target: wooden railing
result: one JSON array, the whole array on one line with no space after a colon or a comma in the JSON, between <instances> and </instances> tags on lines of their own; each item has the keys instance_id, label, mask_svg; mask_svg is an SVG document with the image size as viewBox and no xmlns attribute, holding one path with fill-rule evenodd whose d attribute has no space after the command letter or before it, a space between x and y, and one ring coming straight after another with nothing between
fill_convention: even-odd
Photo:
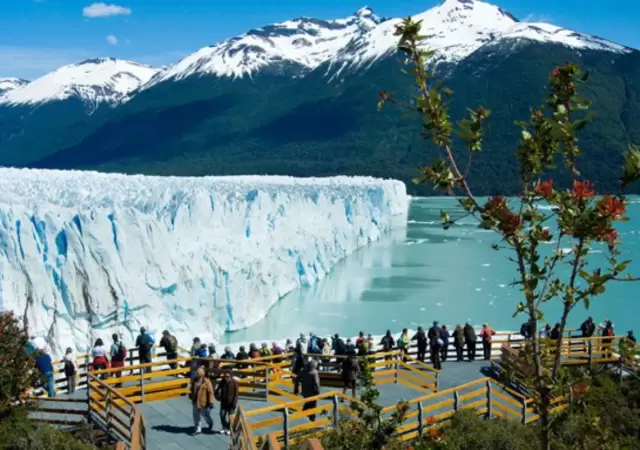
<instances>
[{"instance_id":1,"label":"wooden railing","mask_svg":"<svg viewBox=\"0 0 640 450\"><path fill-rule=\"evenodd\" d=\"M89 420L94 427L102 430L109 436L121 442L131 450L146 450L146 431L143 417L133 403L94 375L90 373L88 377L88 385L87 394L89 409Z\"/></svg>"}]
</instances>

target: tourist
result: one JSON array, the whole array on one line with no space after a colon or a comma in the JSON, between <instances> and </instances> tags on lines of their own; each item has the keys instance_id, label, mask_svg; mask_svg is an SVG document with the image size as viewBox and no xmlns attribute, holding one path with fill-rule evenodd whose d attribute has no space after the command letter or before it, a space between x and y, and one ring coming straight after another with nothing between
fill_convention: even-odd
<instances>
[{"instance_id":1,"label":"tourist","mask_svg":"<svg viewBox=\"0 0 640 450\"><path fill-rule=\"evenodd\" d=\"M76 387L76 374L77 372L75 362L75 358L73 354L72 348L68 347L66 350L63 360L64 367L63 370L66 378L67 388L68 394L74 394Z\"/></svg>"},{"instance_id":2,"label":"tourist","mask_svg":"<svg viewBox=\"0 0 640 450\"><path fill-rule=\"evenodd\" d=\"M605 352L604 358L612 358L611 348L613 340L613 336L615 336L614 329L613 325L611 321L607 321L602 332L602 337L607 339L602 339L603 348Z\"/></svg>"},{"instance_id":3,"label":"tourist","mask_svg":"<svg viewBox=\"0 0 640 450\"><path fill-rule=\"evenodd\" d=\"M355 346L350 338L348 338L345 345L345 354L349 354L353 352L355 355L356 351L356 347Z\"/></svg>"},{"instance_id":4,"label":"tourist","mask_svg":"<svg viewBox=\"0 0 640 450\"><path fill-rule=\"evenodd\" d=\"M230 416L235 413L235 410L237 406L239 394L239 386L237 381L232 376L230 370L224 370L222 373L222 377L220 382L216 388L213 396L220 402L220 406L221 434L230 435Z\"/></svg>"},{"instance_id":5,"label":"tourist","mask_svg":"<svg viewBox=\"0 0 640 450\"><path fill-rule=\"evenodd\" d=\"M360 371L360 366L354 351L343 360L341 370L341 377L344 383L343 392L346 396L347 389L350 389L352 397L356 398L356 383L358 375Z\"/></svg>"},{"instance_id":6,"label":"tourist","mask_svg":"<svg viewBox=\"0 0 640 450\"><path fill-rule=\"evenodd\" d=\"M359 348L365 340L364 333L363 331L360 331L357 339L355 345L358 350Z\"/></svg>"},{"instance_id":7,"label":"tourist","mask_svg":"<svg viewBox=\"0 0 640 450\"><path fill-rule=\"evenodd\" d=\"M336 333L332 339L332 349L335 355L340 355L338 356L345 355L346 353L346 348L344 340L340 337L338 333Z\"/></svg>"},{"instance_id":8,"label":"tourist","mask_svg":"<svg viewBox=\"0 0 640 450\"><path fill-rule=\"evenodd\" d=\"M470 323L471 322L466 322L463 330L465 342L467 349L467 355L469 361L474 361L476 354L476 347L477 337L475 331Z\"/></svg>"},{"instance_id":9,"label":"tourist","mask_svg":"<svg viewBox=\"0 0 640 450\"><path fill-rule=\"evenodd\" d=\"M550 339L552 330L550 325L548 324L546 324L544 328L540 331L540 338L543 339Z\"/></svg>"},{"instance_id":10,"label":"tourist","mask_svg":"<svg viewBox=\"0 0 640 450\"><path fill-rule=\"evenodd\" d=\"M218 355L217 356L217 351L214 343L209 343L207 347L207 358L217 359Z\"/></svg>"},{"instance_id":11,"label":"tourist","mask_svg":"<svg viewBox=\"0 0 640 450\"><path fill-rule=\"evenodd\" d=\"M632 347L635 348L637 347L637 341L633 331L631 330L629 330L627 335L626 338L631 344L632 342Z\"/></svg>"},{"instance_id":12,"label":"tourist","mask_svg":"<svg viewBox=\"0 0 640 450\"><path fill-rule=\"evenodd\" d=\"M203 367L206 362L199 358L206 358L207 356L206 345L201 343L200 339L201 338L197 337L193 339L193 344L190 351L191 361L191 366L190 377L192 381L196 378L197 374L197 370L199 367Z\"/></svg>"},{"instance_id":13,"label":"tourist","mask_svg":"<svg viewBox=\"0 0 640 450\"><path fill-rule=\"evenodd\" d=\"M224 352L220 357L220 359L225 360L234 360L235 358L230 346L225 346L224 351Z\"/></svg>"},{"instance_id":14,"label":"tourist","mask_svg":"<svg viewBox=\"0 0 640 450\"><path fill-rule=\"evenodd\" d=\"M482 340L483 350L485 360L491 360L492 341L492 337L496 334L495 331L490 328L487 323L485 323L480 333L480 336Z\"/></svg>"},{"instance_id":15,"label":"tourist","mask_svg":"<svg viewBox=\"0 0 640 450\"><path fill-rule=\"evenodd\" d=\"M311 354L320 354L322 353L318 345L318 337L312 332L311 334L310 332L309 344L308 342L307 352Z\"/></svg>"},{"instance_id":16,"label":"tourist","mask_svg":"<svg viewBox=\"0 0 640 450\"><path fill-rule=\"evenodd\" d=\"M417 332L411 339L411 341L417 341L417 358L419 361L424 362L427 348L427 337L422 327L419 326Z\"/></svg>"},{"instance_id":17,"label":"tourist","mask_svg":"<svg viewBox=\"0 0 640 450\"><path fill-rule=\"evenodd\" d=\"M300 372L302 396L306 399L320 395L320 381L316 361L310 360L304 369ZM317 400L304 402L303 411L317 408ZM309 420L313 422L316 418L315 413L308 416Z\"/></svg>"},{"instance_id":18,"label":"tourist","mask_svg":"<svg viewBox=\"0 0 640 450\"><path fill-rule=\"evenodd\" d=\"M140 327L140 333L136 340L135 345L138 349L139 359L139 364L150 364L152 359L151 354L152 349L155 342L154 338L146 331L145 327ZM152 369L148 366L142 370L146 373L150 373Z\"/></svg>"},{"instance_id":19,"label":"tourist","mask_svg":"<svg viewBox=\"0 0 640 450\"><path fill-rule=\"evenodd\" d=\"M369 350L368 341L364 338L360 343L360 345L357 345L357 352L358 356L362 357L367 355Z\"/></svg>"},{"instance_id":20,"label":"tourist","mask_svg":"<svg viewBox=\"0 0 640 450\"><path fill-rule=\"evenodd\" d=\"M441 370L441 365L440 350L443 343L441 337L442 331L437 321L434 321L432 327L428 330L428 334L427 336L429 340L430 350L430 359L432 364L436 370Z\"/></svg>"},{"instance_id":21,"label":"tourist","mask_svg":"<svg viewBox=\"0 0 640 450\"><path fill-rule=\"evenodd\" d=\"M388 329L385 334L380 341L379 345L384 353L388 353L392 352L396 344L395 340L392 335L390 330ZM387 361L393 360L393 355L388 354L383 358ZM389 366L385 366L388 368Z\"/></svg>"},{"instance_id":22,"label":"tourist","mask_svg":"<svg viewBox=\"0 0 640 450\"><path fill-rule=\"evenodd\" d=\"M299 337L296 342L296 349L299 345L303 345L303 348L306 348L307 341L305 336L304 333L300 333Z\"/></svg>"},{"instance_id":23,"label":"tourist","mask_svg":"<svg viewBox=\"0 0 640 450\"><path fill-rule=\"evenodd\" d=\"M554 341L556 341L560 340L561 336L560 330L561 326L560 323L556 323L554 327L549 333L549 338Z\"/></svg>"},{"instance_id":24,"label":"tourist","mask_svg":"<svg viewBox=\"0 0 640 450\"><path fill-rule=\"evenodd\" d=\"M247 353L244 346L240 346L237 354L235 359L239 361L242 361L246 360L250 358L249 354Z\"/></svg>"},{"instance_id":25,"label":"tourist","mask_svg":"<svg viewBox=\"0 0 640 450\"><path fill-rule=\"evenodd\" d=\"M256 344L252 343L250 343L249 355L250 359L259 359L261 356L260 352L257 347Z\"/></svg>"},{"instance_id":26,"label":"tourist","mask_svg":"<svg viewBox=\"0 0 640 450\"><path fill-rule=\"evenodd\" d=\"M367 336L367 340L366 340L369 353L374 353L375 351L375 344L373 336L370 332Z\"/></svg>"},{"instance_id":27,"label":"tourist","mask_svg":"<svg viewBox=\"0 0 640 450\"><path fill-rule=\"evenodd\" d=\"M453 333L454 341L454 346L455 348L457 361L461 362L464 358L463 355L464 344L465 346L464 332L462 326L458 324L455 329Z\"/></svg>"},{"instance_id":28,"label":"tourist","mask_svg":"<svg viewBox=\"0 0 640 450\"><path fill-rule=\"evenodd\" d=\"M45 349L43 350L36 350L34 354L35 354L35 364L40 372L42 377L45 381L47 393L49 398L55 397L55 388L54 371L52 359L47 350Z\"/></svg>"},{"instance_id":29,"label":"tourist","mask_svg":"<svg viewBox=\"0 0 640 450\"><path fill-rule=\"evenodd\" d=\"M288 353L290 353L294 352L295 348L295 347L291 339L287 339L285 344L285 348Z\"/></svg>"},{"instance_id":30,"label":"tourist","mask_svg":"<svg viewBox=\"0 0 640 450\"><path fill-rule=\"evenodd\" d=\"M203 416L207 423L209 432L213 432L213 421L211 417L211 413L214 403L214 394L212 385L209 379L205 377L205 371L204 367L198 367L195 378L191 384L191 393L192 409L194 425L194 430L193 435L201 434L201 419Z\"/></svg>"},{"instance_id":31,"label":"tourist","mask_svg":"<svg viewBox=\"0 0 640 450\"><path fill-rule=\"evenodd\" d=\"M300 375L304 368L307 364L307 360L304 350L302 341L295 349L291 367L292 367L292 372L294 376L294 394L298 395L301 380Z\"/></svg>"},{"instance_id":32,"label":"tourist","mask_svg":"<svg viewBox=\"0 0 640 450\"><path fill-rule=\"evenodd\" d=\"M284 354L284 350L283 348L278 342L274 341L273 340L271 351L273 355L280 355Z\"/></svg>"},{"instance_id":33,"label":"tourist","mask_svg":"<svg viewBox=\"0 0 640 450\"><path fill-rule=\"evenodd\" d=\"M530 339L532 337L532 333L533 333L531 320L529 319L522 324L520 328L520 335L526 340Z\"/></svg>"},{"instance_id":34,"label":"tourist","mask_svg":"<svg viewBox=\"0 0 640 450\"><path fill-rule=\"evenodd\" d=\"M324 370L327 371L331 370L331 367L328 365L331 363L331 359L332 351L331 346L329 343L331 338L327 337L326 339L322 339L322 350L324 357L323 359L322 357L322 362L324 366Z\"/></svg>"},{"instance_id":35,"label":"tourist","mask_svg":"<svg viewBox=\"0 0 640 450\"><path fill-rule=\"evenodd\" d=\"M403 351L405 355L406 355L408 355L410 346L410 340L408 334L408 329L404 328L397 342L398 348ZM407 360L406 356L405 357L404 358L405 362Z\"/></svg>"},{"instance_id":36,"label":"tourist","mask_svg":"<svg viewBox=\"0 0 640 450\"><path fill-rule=\"evenodd\" d=\"M112 336L113 342L110 348L111 366L113 368L120 368L124 367L126 358L128 354L127 350L120 340L118 335L114 333ZM122 375L122 369L113 373L116 378L120 378ZM121 387L121 383L114 386L117 387Z\"/></svg>"},{"instance_id":37,"label":"tourist","mask_svg":"<svg viewBox=\"0 0 640 450\"><path fill-rule=\"evenodd\" d=\"M441 330L441 334L442 346L440 350L441 357L441 361L443 362L447 360L449 344L449 340L450 336L447 327L443 325Z\"/></svg>"},{"instance_id":38,"label":"tourist","mask_svg":"<svg viewBox=\"0 0 640 450\"><path fill-rule=\"evenodd\" d=\"M175 370L177 368L178 350L178 343L177 338L173 335L167 330L164 330L159 345L164 348L166 356L167 361L172 361L169 365L172 370Z\"/></svg>"},{"instance_id":39,"label":"tourist","mask_svg":"<svg viewBox=\"0 0 640 450\"><path fill-rule=\"evenodd\" d=\"M592 337L595 333L595 328L596 328L592 317L588 317L581 325L580 328L582 335L582 337L587 338L588 338Z\"/></svg>"},{"instance_id":40,"label":"tourist","mask_svg":"<svg viewBox=\"0 0 640 450\"><path fill-rule=\"evenodd\" d=\"M261 345L261 349L259 350L260 356L261 357L267 357L272 356L272 354L266 342L263 342Z\"/></svg>"},{"instance_id":41,"label":"tourist","mask_svg":"<svg viewBox=\"0 0 640 450\"><path fill-rule=\"evenodd\" d=\"M92 360L93 358L92 366L94 371L102 370L106 370L108 368L109 360L108 362L107 352L104 346L104 344L101 338L98 338L95 342L94 346L92 349ZM103 380L107 378L107 373L103 373L98 376Z\"/></svg>"}]
</instances>

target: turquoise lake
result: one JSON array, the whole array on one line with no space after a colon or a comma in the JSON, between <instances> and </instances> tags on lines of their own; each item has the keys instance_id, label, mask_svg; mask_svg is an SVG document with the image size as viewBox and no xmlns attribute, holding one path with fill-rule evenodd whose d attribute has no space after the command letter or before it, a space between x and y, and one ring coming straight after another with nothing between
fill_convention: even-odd
<instances>
[{"instance_id":1,"label":"turquoise lake","mask_svg":"<svg viewBox=\"0 0 640 450\"><path fill-rule=\"evenodd\" d=\"M296 337L300 332L327 335L335 333L351 336L362 330L368 333L382 334L387 328L398 333L401 329L429 325L434 319L451 326L468 320L477 325L488 322L497 330L518 330L524 317L512 318L521 294L517 287L508 286L517 276L514 264L508 260L509 250L493 250L490 244L498 242L496 233L478 229L473 219L467 217L448 231L442 229L439 218L441 209L449 210L453 217L460 212L452 198L419 198L411 201L407 228L396 231L381 241L360 250L337 265L329 276L314 286L299 289L284 297L261 322L247 329L227 334L226 342L241 342ZM588 311L581 305L575 307L570 316L570 326L577 327L589 314L598 322L608 317L613 321L618 335L635 328L640 317L640 282L610 282L606 293L594 299ZM640 200L634 196L630 201L628 215L631 220L618 226L624 254L620 259L637 259L629 267L629 273L640 276ZM606 267L605 246L597 246L589 256L589 267ZM554 325L562 308L558 300L545 305L545 320ZM557 246L546 243L550 253ZM562 247L571 246L568 240Z\"/></svg>"}]
</instances>

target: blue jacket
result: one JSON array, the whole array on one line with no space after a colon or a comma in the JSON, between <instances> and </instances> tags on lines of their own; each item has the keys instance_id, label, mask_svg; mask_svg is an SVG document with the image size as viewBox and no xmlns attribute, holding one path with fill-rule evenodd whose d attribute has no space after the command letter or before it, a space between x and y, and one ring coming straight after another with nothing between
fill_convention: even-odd
<instances>
[{"instance_id":1,"label":"blue jacket","mask_svg":"<svg viewBox=\"0 0 640 450\"><path fill-rule=\"evenodd\" d=\"M51 356L47 354L42 354L35 357L35 362L36 366L43 374L52 373L54 370L52 362Z\"/></svg>"}]
</instances>

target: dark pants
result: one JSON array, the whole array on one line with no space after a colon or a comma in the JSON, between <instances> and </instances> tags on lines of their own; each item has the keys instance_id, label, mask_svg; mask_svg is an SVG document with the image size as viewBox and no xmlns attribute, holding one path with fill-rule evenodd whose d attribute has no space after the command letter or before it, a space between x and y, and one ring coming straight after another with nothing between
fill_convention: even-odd
<instances>
[{"instance_id":1,"label":"dark pants","mask_svg":"<svg viewBox=\"0 0 640 450\"><path fill-rule=\"evenodd\" d=\"M344 382L343 393L346 394L347 388L351 390L352 397L356 398L356 380L344 380Z\"/></svg>"},{"instance_id":2,"label":"dark pants","mask_svg":"<svg viewBox=\"0 0 640 450\"><path fill-rule=\"evenodd\" d=\"M467 354L469 361L471 361L475 360L476 350L476 342L466 342L467 348Z\"/></svg>"},{"instance_id":3,"label":"dark pants","mask_svg":"<svg viewBox=\"0 0 640 450\"><path fill-rule=\"evenodd\" d=\"M73 394L75 392L76 388L76 375L74 374L66 377L67 385L67 389L69 394Z\"/></svg>"},{"instance_id":4,"label":"dark pants","mask_svg":"<svg viewBox=\"0 0 640 450\"><path fill-rule=\"evenodd\" d=\"M235 411L235 406L221 405L219 414L220 416L221 425L223 430L230 430L230 417Z\"/></svg>"},{"instance_id":5,"label":"dark pants","mask_svg":"<svg viewBox=\"0 0 640 450\"><path fill-rule=\"evenodd\" d=\"M294 384L294 395L296 395L299 393L300 385L300 378L299 374L293 374L295 375Z\"/></svg>"},{"instance_id":6,"label":"dark pants","mask_svg":"<svg viewBox=\"0 0 640 450\"><path fill-rule=\"evenodd\" d=\"M464 358L463 353L463 347L462 345L459 345L455 346L457 361L463 361Z\"/></svg>"},{"instance_id":7,"label":"dark pants","mask_svg":"<svg viewBox=\"0 0 640 450\"><path fill-rule=\"evenodd\" d=\"M436 347L432 346L430 350L430 357L432 364L436 370L441 370L441 365L440 352L438 347Z\"/></svg>"},{"instance_id":8,"label":"dark pants","mask_svg":"<svg viewBox=\"0 0 640 450\"><path fill-rule=\"evenodd\" d=\"M146 364L151 363L151 354L149 353L140 353L139 362L141 364ZM151 371L151 367L146 367L148 368L144 368L144 373L150 373Z\"/></svg>"},{"instance_id":9,"label":"dark pants","mask_svg":"<svg viewBox=\"0 0 640 450\"><path fill-rule=\"evenodd\" d=\"M491 358L491 350L492 348L491 341L483 341L483 349L484 359L486 360L490 360Z\"/></svg>"},{"instance_id":10,"label":"dark pants","mask_svg":"<svg viewBox=\"0 0 640 450\"><path fill-rule=\"evenodd\" d=\"M106 363L94 363L93 365L93 369L96 371L108 369ZM106 380L108 376L107 374L103 373L98 376L101 380Z\"/></svg>"},{"instance_id":11,"label":"dark pants","mask_svg":"<svg viewBox=\"0 0 640 450\"><path fill-rule=\"evenodd\" d=\"M117 378L121 378L122 374L122 370L118 371L117 371L111 374L111 376ZM122 387L122 384L121 383L115 384L114 385L115 388L119 388ZM122 368L123 366L116 365L112 365L112 368Z\"/></svg>"},{"instance_id":12,"label":"dark pants","mask_svg":"<svg viewBox=\"0 0 640 450\"><path fill-rule=\"evenodd\" d=\"M304 411L310 410L316 408L317 406L317 401L313 400L315 401L309 401L304 403L303 410ZM310 421L315 421L316 417L315 413L308 416L308 417Z\"/></svg>"},{"instance_id":13,"label":"dark pants","mask_svg":"<svg viewBox=\"0 0 640 450\"><path fill-rule=\"evenodd\" d=\"M441 361L443 361L443 362L447 360L448 353L448 349L449 345L448 344L444 344L441 349L440 351L441 357Z\"/></svg>"},{"instance_id":14,"label":"dark pants","mask_svg":"<svg viewBox=\"0 0 640 450\"><path fill-rule=\"evenodd\" d=\"M425 360L426 350L426 345L425 347L421 346L418 346L417 353L417 359L422 362L426 361Z\"/></svg>"},{"instance_id":15,"label":"dark pants","mask_svg":"<svg viewBox=\"0 0 640 450\"><path fill-rule=\"evenodd\" d=\"M168 353L167 352L166 357L168 361L175 361L173 362L171 362L169 365L172 371L173 370L177 369L177 362L175 362L176 361L178 357L177 353L173 352L175 353Z\"/></svg>"}]
</instances>

